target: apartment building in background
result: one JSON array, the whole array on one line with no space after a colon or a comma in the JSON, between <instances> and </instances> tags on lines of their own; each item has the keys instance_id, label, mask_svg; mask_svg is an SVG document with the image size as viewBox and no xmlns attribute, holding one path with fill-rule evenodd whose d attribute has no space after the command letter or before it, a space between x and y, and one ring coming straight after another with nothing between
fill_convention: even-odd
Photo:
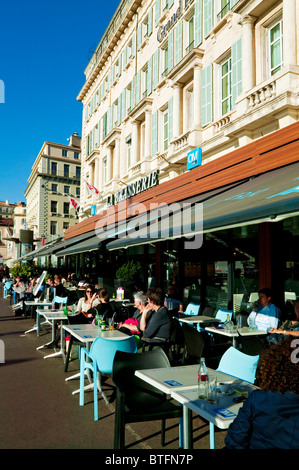
<instances>
[{"instance_id":1,"label":"apartment building in background","mask_svg":"<svg viewBox=\"0 0 299 470\"><path fill-rule=\"evenodd\" d=\"M136 190L134 183L158 170L160 184L187 172L187 154L200 147L202 151L202 165L298 121L299 87L298 34L299 0L204 0L122 0L119 5L85 71L86 81L77 98L83 105L81 205L80 221L89 216L91 207L96 204L98 211L112 203L115 194L121 199L135 194ZM100 190L100 198L89 193L85 180Z\"/></svg>"},{"instance_id":2,"label":"apartment building in background","mask_svg":"<svg viewBox=\"0 0 299 470\"><path fill-rule=\"evenodd\" d=\"M27 229L34 231L34 239L47 242L63 236L65 230L74 225L77 221L77 215L75 210L69 205L69 196L80 201L81 156L81 138L77 133L73 133L70 138L68 145L50 142L45 141L33 165L25 193L27 204L27 212L26 219Z\"/></svg>"}]
</instances>

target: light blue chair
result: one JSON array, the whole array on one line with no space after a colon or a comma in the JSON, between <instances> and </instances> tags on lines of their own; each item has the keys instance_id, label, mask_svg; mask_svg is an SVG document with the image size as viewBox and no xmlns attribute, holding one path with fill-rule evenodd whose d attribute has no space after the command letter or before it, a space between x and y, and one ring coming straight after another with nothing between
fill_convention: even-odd
<instances>
[{"instance_id":1,"label":"light blue chair","mask_svg":"<svg viewBox=\"0 0 299 470\"><path fill-rule=\"evenodd\" d=\"M242 380L253 384L255 380L256 371L260 355L253 356L247 355L233 347L230 347L223 355L218 366L217 371L225 373ZM214 424L210 422L210 449L214 449L215 445L214 432Z\"/></svg>"},{"instance_id":2,"label":"light blue chair","mask_svg":"<svg viewBox=\"0 0 299 470\"><path fill-rule=\"evenodd\" d=\"M3 288L3 298L7 298L7 294L8 292L11 288L13 284L13 282L7 281L6 281Z\"/></svg>"},{"instance_id":3,"label":"light blue chair","mask_svg":"<svg viewBox=\"0 0 299 470\"><path fill-rule=\"evenodd\" d=\"M200 307L200 305L192 302L191 302L187 305L185 313L184 311L183 313L186 315L199 315Z\"/></svg>"},{"instance_id":4,"label":"light blue chair","mask_svg":"<svg viewBox=\"0 0 299 470\"><path fill-rule=\"evenodd\" d=\"M60 309L62 305L66 305L68 300L68 297L65 297L55 296L52 301L52 305L54 308L55 304L59 304L60 307Z\"/></svg>"},{"instance_id":5,"label":"light blue chair","mask_svg":"<svg viewBox=\"0 0 299 470\"><path fill-rule=\"evenodd\" d=\"M229 315L231 321L233 312L232 310L229 310L223 307L221 307L217 312L216 316L214 317L217 319L222 323L224 323L227 319L227 315Z\"/></svg>"},{"instance_id":6,"label":"light blue chair","mask_svg":"<svg viewBox=\"0 0 299 470\"><path fill-rule=\"evenodd\" d=\"M259 355L252 356L245 354L233 347L230 347L223 355L218 366L217 371L219 371L233 376L237 378L253 384L255 380L256 371L259 359Z\"/></svg>"},{"instance_id":7,"label":"light blue chair","mask_svg":"<svg viewBox=\"0 0 299 470\"><path fill-rule=\"evenodd\" d=\"M126 338L114 339L110 339L98 336L92 344L90 351L85 348L81 348L80 373L80 391L79 402L80 406L84 406L84 383L85 371L88 367L93 373L94 408L94 420L98 421L98 388L107 404L108 402L107 398L102 390L101 381L101 375L111 376L112 374L114 358L117 351L132 353L137 353L137 344L135 336L127 336Z\"/></svg>"}]
</instances>

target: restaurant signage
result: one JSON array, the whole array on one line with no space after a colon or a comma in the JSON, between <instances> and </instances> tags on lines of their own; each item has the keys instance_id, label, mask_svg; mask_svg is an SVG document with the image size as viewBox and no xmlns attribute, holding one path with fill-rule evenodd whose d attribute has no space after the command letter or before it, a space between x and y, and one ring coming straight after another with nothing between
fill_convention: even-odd
<instances>
[{"instance_id":1,"label":"restaurant signage","mask_svg":"<svg viewBox=\"0 0 299 470\"><path fill-rule=\"evenodd\" d=\"M143 177L132 183L127 186L121 190L112 195L108 196L107 201L107 205L109 206L117 204L120 202L130 198L138 194L158 185L159 183L159 170L155 170L147 176Z\"/></svg>"},{"instance_id":2,"label":"restaurant signage","mask_svg":"<svg viewBox=\"0 0 299 470\"><path fill-rule=\"evenodd\" d=\"M168 33L177 22L182 15L184 10L191 4L193 0L179 0L179 5L177 9L171 16L166 23L162 25L158 28L157 37L158 42L161 43Z\"/></svg>"},{"instance_id":3,"label":"restaurant signage","mask_svg":"<svg viewBox=\"0 0 299 470\"><path fill-rule=\"evenodd\" d=\"M197 167L201 166L202 162L202 148L198 148L192 151L187 154L187 170L190 170Z\"/></svg>"}]
</instances>

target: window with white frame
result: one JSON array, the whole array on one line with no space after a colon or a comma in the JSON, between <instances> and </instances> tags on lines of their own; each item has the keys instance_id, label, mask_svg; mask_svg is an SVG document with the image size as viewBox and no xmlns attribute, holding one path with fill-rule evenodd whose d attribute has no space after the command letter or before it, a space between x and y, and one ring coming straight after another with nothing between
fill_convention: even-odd
<instances>
[{"instance_id":1,"label":"window with white frame","mask_svg":"<svg viewBox=\"0 0 299 470\"><path fill-rule=\"evenodd\" d=\"M162 66L161 64L162 75L165 76L167 75L168 71L168 43L167 43L164 48L161 49L161 58Z\"/></svg>"},{"instance_id":2,"label":"window with white frame","mask_svg":"<svg viewBox=\"0 0 299 470\"><path fill-rule=\"evenodd\" d=\"M108 180L108 167L107 158L106 156L103 160L103 184L106 184Z\"/></svg>"},{"instance_id":3,"label":"window with white frame","mask_svg":"<svg viewBox=\"0 0 299 470\"><path fill-rule=\"evenodd\" d=\"M224 115L229 112L232 108L232 85L231 62L231 57L228 57L221 65L221 114Z\"/></svg>"},{"instance_id":4,"label":"window with white frame","mask_svg":"<svg viewBox=\"0 0 299 470\"><path fill-rule=\"evenodd\" d=\"M186 50L187 53L191 51L194 47L194 38L195 40L194 31L194 16L192 16L187 23L187 30L188 42Z\"/></svg>"},{"instance_id":5,"label":"window with white frame","mask_svg":"<svg viewBox=\"0 0 299 470\"><path fill-rule=\"evenodd\" d=\"M129 169L131 166L132 147L132 137L130 134L126 139L127 157L127 168Z\"/></svg>"},{"instance_id":6,"label":"window with white frame","mask_svg":"<svg viewBox=\"0 0 299 470\"><path fill-rule=\"evenodd\" d=\"M283 23L281 18L280 20L270 27L269 28L269 45L270 67L270 75L274 74L280 70L283 64Z\"/></svg>"},{"instance_id":7,"label":"window with white frame","mask_svg":"<svg viewBox=\"0 0 299 470\"><path fill-rule=\"evenodd\" d=\"M168 107L166 110L162 112L162 116L163 134L163 143L162 147L163 151L166 151L168 148L168 144L169 126L169 118Z\"/></svg>"}]
</instances>

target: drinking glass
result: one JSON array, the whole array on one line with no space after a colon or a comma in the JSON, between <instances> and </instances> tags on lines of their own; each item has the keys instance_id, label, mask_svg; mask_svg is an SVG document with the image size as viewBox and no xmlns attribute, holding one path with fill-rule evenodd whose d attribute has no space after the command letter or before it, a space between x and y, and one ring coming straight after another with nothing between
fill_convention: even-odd
<instances>
[{"instance_id":1,"label":"drinking glass","mask_svg":"<svg viewBox=\"0 0 299 470\"><path fill-rule=\"evenodd\" d=\"M108 320L109 330L113 330L114 329L113 324L113 318L109 318Z\"/></svg>"},{"instance_id":2,"label":"drinking glass","mask_svg":"<svg viewBox=\"0 0 299 470\"><path fill-rule=\"evenodd\" d=\"M249 328L252 332L253 331L256 329L255 319L256 318L253 317L249 318Z\"/></svg>"},{"instance_id":3,"label":"drinking glass","mask_svg":"<svg viewBox=\"0 0 299 470\"><path fill-rule=\"evenodd\" d=\"M211 404L215 404L217 401L217 377L215 376L209 376L208 396L208 402Z\"/></svg>"}]
</instances>

